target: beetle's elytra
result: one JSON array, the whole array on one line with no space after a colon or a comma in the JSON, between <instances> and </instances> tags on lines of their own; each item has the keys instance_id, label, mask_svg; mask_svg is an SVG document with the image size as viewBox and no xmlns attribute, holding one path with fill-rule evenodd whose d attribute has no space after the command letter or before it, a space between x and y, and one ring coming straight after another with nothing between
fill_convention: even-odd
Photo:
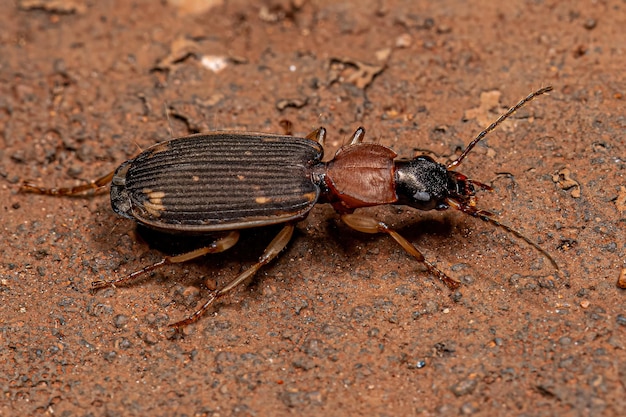
<instances>
[{"instance_id":1,"label":"beetle's elytra","mask_svg":"<svg viewBox=\"0 0 626 417\"><path fill-rule=\"evenodd\" d=\"M453 170L485 135L530 100L553 89L547 86L527 96L479 134L453 162L444 165L423 154L405 162L396 160L397 155L390 149L378 144L363 143L364 128L357 129L348 145L341 148L330 162L322 162L325 128L320 128L304 138L260 133L217 132L187 136L160 143L144 151L135 158L122 163L114 172L90 183L72 188L48 189L25 183L21 190L52 195L71 195L102 187L111 181L111 203L115 212L149 228L172 233L207 233L224 232L210 246L177 256L165 257L161 261L116 280L93 282L93 289L118 285L166 264L183 262L206 254L224 251L237 243L240 229L276 224L285 224L257 262L222 288L211 291L209 298L200 309L187 318L171 325L178 328L196 321L216 300L229 292L277 256L291 239L295 223L305 218L316 203L330 203L349 227L365 233L386 233L451 288L457 288L460 284L429 263L415 246L383 222L354 212L358 208L387 204L407 205L420 210L444 210L451 207L505 229L528 243L548 258L554 267L559 269L551 256L534 242L515 230L495 219L493 213L476 207L476 190L490 187Z\"/></svg>"},{"instance_id":2,"label":"beetle's elytra","mask_svg":"<svg viewBox=\"0 0 626 417\"><path fill-rule=\"evenodd\" d=\"M323 152L321 145L307 138L262 134L214 132L183 137L158 144L148 149L132 160L124 162L115 172L111 185L111 203L115 212L152 228L168 231L208 232L256 227L298 220L306 216L318 199L321 190L311 179L311 171L321 159Z\"/></svg>"}]
</instances>

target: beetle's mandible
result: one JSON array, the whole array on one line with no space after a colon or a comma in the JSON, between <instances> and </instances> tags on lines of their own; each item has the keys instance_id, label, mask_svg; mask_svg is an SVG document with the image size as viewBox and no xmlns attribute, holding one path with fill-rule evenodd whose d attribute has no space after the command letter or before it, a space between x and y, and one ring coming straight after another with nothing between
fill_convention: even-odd
<instances>
[{"instance_id":1,"label":"beetle's mandible","mask_svg":"<svg viewBox=\"0 0 626 417\"><path fill-rule=\"evenodd\" d=\"M451 207L507 230L539 251L558 269L554 259L533 241L494 218L494 213L476 207L476 193L477 189L490 190L489 186L470 179L452 169L459 165L475 145L504 120L530 100L553 89L545 87L527 96L479 134L453 162L444 165L423 154L405 162L396 159L396 152L379 144L363 143L365 129L357 128L348 145L339 149L331 161L322 163L325 128L320 128L303 138L291 136L244 132L216 132L187 136L160 143L144 151L135 158L122 163L114 172L89 183L73 188L41 188L25 182L20 190L57 196L72 195L100 188L111 182L110 194L113 210L118 214L150 228L165 232L209 233L224 232L209 246L176 256L166 256L160 261L124 277L109 281L97 281L92 284L94 289L119 285L164 265L183 262L208 254L225 251L237 242L240 229L279 224L285 225L253 265L223 287L212 291L207 300L196 312L171 326L180 328L196 321L214 302L228 293L276 257L290 241L296 223L304 219L316 203L330 203L347 226L363 233L385 233L450 288L457 288L460 284L432 265L413 244L382 222L366 215L353 213L358 208L388 204L406 205L421 210L444 210Z\"/></svg>"}]
</instances>

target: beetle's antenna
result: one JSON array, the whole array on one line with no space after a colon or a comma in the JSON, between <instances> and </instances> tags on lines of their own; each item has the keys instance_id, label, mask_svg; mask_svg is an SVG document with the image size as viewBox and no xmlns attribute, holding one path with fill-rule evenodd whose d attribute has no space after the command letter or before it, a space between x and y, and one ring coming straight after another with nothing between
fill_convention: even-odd
<instances>
[{"instance_id":1,"label":"beetle's antenna","mask_svg":"<svg viewBox=\"0 0 626 417\"><path fill-rule=\"evenodd\" d=\"M521 239L534 248L546 257L557 271L559 270L558 264L556 262L548 252L542 248L536 243L517 230L512 228L509 226L500 222L494 218L494 214L491 212L473 207L459 202L453 199L449 198L445 200L450 206L464 213L480 219L503 229Z\"/></svg>"},{"instance_id":2,"label":"beetle's antenna","mask_svg":"<svg viewBox=\"0 0 626 417\"><path fill-rule=\"evenodd\" d=\"M462 161L478 142L484 138L489 132L493 131L496 127L520 108L533 99L538 96L554 90L552 86L547 86L536 91L530 94L508 110L507 112L503 114L494 122L488 127L479 133L474 140L473 139L458 158L447 165L447 169L449 170L459 165Z\"/></svg>"}]
</instances>

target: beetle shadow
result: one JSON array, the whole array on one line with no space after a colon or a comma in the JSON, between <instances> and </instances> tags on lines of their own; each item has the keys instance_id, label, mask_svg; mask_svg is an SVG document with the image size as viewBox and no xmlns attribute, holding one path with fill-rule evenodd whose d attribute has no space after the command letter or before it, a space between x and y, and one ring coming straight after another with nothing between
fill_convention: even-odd
<instances>
[{"instance_id":1,"label":"beetle shadow","mask_svg":"<svg viewBox=\"0 0 626 417\"><path fill-rule=\"evenodd\" d=\"M194 233L171 233L155 230L141 225L137 225L136 230L138 234L151 248L159 251L167 255L178 255L211 245L217 239L228 234L230 232ZM258 258L271 240L279 232L283 225L279 225L240 230L241 236L238 242L231 248L221 253L226 254L234 251L238 248L244 246L248 247L252 250L247 251L254 260ZM254 257L255 251L259 253Z\"/></svg>"},{"instance_id":2,"label":"beetle shadow","mask_svg":"<svg viewBox=\"0 0 626 417\"><path fill-rule=\"evenodd\" d=\"M172 256L178 255L211 245L216 239L220 237L220 234L190 234L170 233L159 231L137 224L135 229L139 238L152 249L160 252L165 255Z\"/></svg>"},{"instance_id":3,"label":"beetle shadow","mask_svg":"<svg viewBox=\"0 0 626 417\"><path fill-rule=\"evenodd\" d=\"M455 229L457 225L457 221L449 215L436 217L424 218L404 223L395 230L410 241L414 243L424 239L425 236L432 236L437 239L455 239Z\"/></svg>"},{"instance_id":4,"label":"beetle shadow","mask_svg":"<svg viewBox=\"0 0 626 417\"><path fill-rule=\"evenodd\" d=\"M216 276L224 269L233 269L228 266L237 265L244 265L248 267L257 261L267 246L284 225L278 225L242 230L239 240L233 247L221 252L206 255L178 264L172 264L171 266L197 265L199 269L198 276L193 275L182 279L186 282L202 282L202 277L209 278ZM187 233L169 233L155 230L137 224L136 229L137 234L150 249L158 251L162 255L174 256L212 245L219 238L230 232L202 233L191 234ZM225 285L229 280L234 278L240 272L239 268L234 268L233 276L223 276L219 285ZM249 283L257 282L253 279Z\"/></svg>"},{"instance_id":5,"label":"beetle shadow","mask_svg":"<svg viewBox=\"0 0 626 417\"><path fill-rule=\"evenodd\" d=\"M413 244L420 250L433 244L428 241L455 239L462 237L456 235L455 229L459 226L460 221L450 216L432 217L426 217L412 216L412 218L402 221L398 226L387 224ZM346 257L351 257L361 244L378 242L385 245L395 245L399 250L403 251L391 238L383 233L375 234L362 233L352 229L343 223L338 219L329 219L327 223L327 229L329 234Z\"/></svg>"}]
</instances>

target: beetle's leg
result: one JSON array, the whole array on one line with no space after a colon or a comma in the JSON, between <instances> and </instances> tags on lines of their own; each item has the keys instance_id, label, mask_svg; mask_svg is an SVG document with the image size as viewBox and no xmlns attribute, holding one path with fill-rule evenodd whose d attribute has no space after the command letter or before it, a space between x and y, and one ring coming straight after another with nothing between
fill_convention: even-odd
<instances>
[{"instance_id":1,"label":"beetle's leg","mask_svg":"<svg viewBox=\"0 0 626 417\"><path fill-rule=\"evenodd\" d=\"M311 132L307 135L306 134L306 138L317 142L321 145L324 146L324 144L326 136L326 130L323 126Z\"/></svg>"},{"instance_id":2,"label":"beetle's leg","mask_svg":"<svg viewBox=\"0 0 626 417\"><path fill-rule=\"evenodd\" d=\"M557 271L559 270L558 264L556 262L548 252L542 248L536 243L518 231L500 222L494 218L495 214L486 210L478 209L472 206L467 205L451 199L447 199L446 202L452 207L464 213L480 219L503 229L521 239L534 248L546 257Z\"/></svg>"},{"instance_id":3,"label":"beetle's leg","mask_svg":"<svg viewBox=\"0 0 626 417\"><path fill-rule=\"evenodd\" d=\"M279 123L279 124L283 130L284 135L291 136L293 135L293 124L290 120L286 119L282 119Z\"/></svg>"},{"instance_id":4,"label":"beetle's leg","mask_svg":"<svg viewBox=\"0 0 626 417\"><path fill-rule=\"evenodd\" d=\"M19 189L20 192L28 192L32 193L56 196L69 196L78 194L92 190L96 190L110 183L114 175L115 171L112 171L106 175L90 182L75 187L59 188L48 188L40 187L28 182L24 182Z\"/></svg>"},{"instance_id":5,"label":"beetle's leg","mask_svg":"<svg viewBox=\"0 0 626 417\"><path fill-rule=\"evenodd\" d=\"M204 247L176 256L167 256L160 261L136 271L126 276L112 280L100 280L92 282L92 291L107 287L115 287L126 283L135 279L140 276L145 274L162 266L176 263L180 263L195 259L210 253L217 253L225 251L235 245L239 238L239 231L231 231L225 236L214 241L211 245Z\"/></svg>"},{"instance_id":6,"label":"beetle's leg","mask_svg":"<svg viewBox=\"0 0 626 417\"><path fill-rule=\"evenodd\" d=\"M385 233L392 237L405 251L411 255L426 267L432 274L436 276L451 289L455 289L459 287L460 283L447 276L444 272L440 271L436 267L426 260L422 253L411 243L394 230L389 228L386 224L371 217L365 216L358 214L343 214L341 217L342 221L351 228L364 233Z\"/></svg>"},{"instance_id":7,"label":"beetle's leg","mask_svg":"<svg viewBox=\"0 0 626 417\"><path fill-rule=\"evenodd\" d=\"M221 289L212 291L209 298L200 308L187 318L172 324L169 326L179 329L197 321L212 304L218 299L222 297L231 291L244 281L256 274L259 269L274 259L286 246L292 237L295 226L291 222L283 227L276 237L272 240L256 263L242 273Z\"/></svg>"},{"instance_id":8,"label":"beetle's leg","mask_svg":"<svg viewBox=\"0 0 626 417\"><path fill-rule=\"evenodd\" d=\"M359 144L363 142L365 133L365 129L362 127L358 127L352 136L352 137L350 141L350 145L354 145Z\"/></svg>"}]
</instances>

